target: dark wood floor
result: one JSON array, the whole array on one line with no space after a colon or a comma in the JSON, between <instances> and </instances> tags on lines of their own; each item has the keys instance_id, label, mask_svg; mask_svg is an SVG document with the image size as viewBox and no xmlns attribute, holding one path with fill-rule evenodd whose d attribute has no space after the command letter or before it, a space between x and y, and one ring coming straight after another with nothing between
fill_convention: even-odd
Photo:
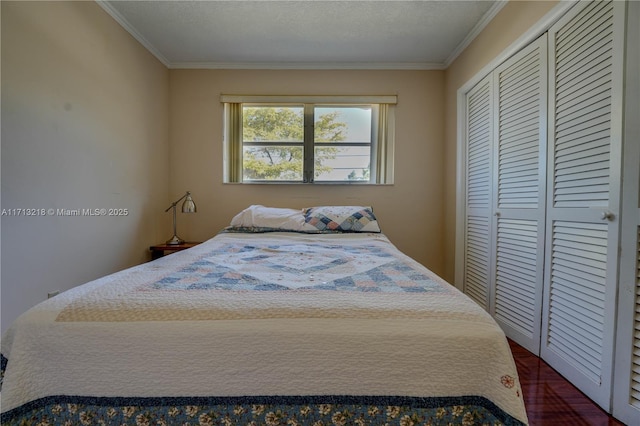
<instances>
[{"instance_id":1,"label":"dark wood floor","mask_svg":"<svg viewBox=\"0 0 640 426\"><path fill-rule=\"evenodd\" d=\"M620 425L624 424L607 415L604 411L542 360L511 340L509 342L515 361L522 387L525 404L529 421L531 426L544 425L591 425L595 426Z\"/></svg>"}]
</instances>

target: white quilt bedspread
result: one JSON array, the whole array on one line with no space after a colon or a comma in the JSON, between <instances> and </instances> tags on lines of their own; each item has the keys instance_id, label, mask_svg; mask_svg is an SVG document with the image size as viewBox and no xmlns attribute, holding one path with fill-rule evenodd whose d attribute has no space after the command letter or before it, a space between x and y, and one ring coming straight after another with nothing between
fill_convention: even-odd
<instances>
[{"instance_id":1,"label":"white quilt bedspread","mask_svg":"<svg viewBox=\"0 0 640 426\"><path fill-rule=\"evenodd\" d=\"M2 412L51 395L79 395L113 397L162 397L276 395L326 395L483 396L514 418L527 423L519 380L506 338L493 319L465 295L399 251L381 234L306 234L273 232L255 234L223 233L199 246L108 276L60 294L23 314L2 338L2 354L8 360L2 390Z\"/></svg>"}]
</instances>

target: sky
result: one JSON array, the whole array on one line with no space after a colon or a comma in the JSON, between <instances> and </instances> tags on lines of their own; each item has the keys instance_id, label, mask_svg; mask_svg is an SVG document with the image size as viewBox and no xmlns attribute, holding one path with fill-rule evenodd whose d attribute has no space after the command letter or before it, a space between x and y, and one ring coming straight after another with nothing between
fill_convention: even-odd
<instances>
[{"instance_id":1,"label":"sky","mask_svg":"<svg viewBox=\"0 0 640 426\"><path fill-rule=\"evenodd\" d=\"M358 108L350 107L346 108L342 108L339 108L340 114L338 120L347 123L349 130L346 141L353 142L362 142L371 140L371 108ZM316 107L316 114L320 115L335 110L335 107Z\"/></svg>"}]
</instances>

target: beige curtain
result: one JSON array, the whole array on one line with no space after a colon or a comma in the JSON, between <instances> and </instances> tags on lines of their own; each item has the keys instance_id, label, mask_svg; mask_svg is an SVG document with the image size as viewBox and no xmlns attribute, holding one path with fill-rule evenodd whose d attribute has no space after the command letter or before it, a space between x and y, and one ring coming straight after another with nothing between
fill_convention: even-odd
<instances>
[{"instance_id":1,"label":"beige curtain","mask_svg":"<svg viewBox=\"0 0 640 426\"><path fill-rule=\"evenodd\" d=\"M394 139L394 105L386 104L380 104L378 110L377 146L376 153L376 183L389 184L393 183L393 153Z\"/></svg>"},{"instance_id":2,"label":"beige curtain","mask_svg":"<svg viewBox=\"0 0 640 426\"><path fill-rule=\"evenodd\" d=\"M238 103L227 103L225 106L225 112L227 116L226 122L227 126L225 131L226 165L225 181L230 182L242 182L243 171L242 152L242 104Z\"/></svg>"}]
</instances>

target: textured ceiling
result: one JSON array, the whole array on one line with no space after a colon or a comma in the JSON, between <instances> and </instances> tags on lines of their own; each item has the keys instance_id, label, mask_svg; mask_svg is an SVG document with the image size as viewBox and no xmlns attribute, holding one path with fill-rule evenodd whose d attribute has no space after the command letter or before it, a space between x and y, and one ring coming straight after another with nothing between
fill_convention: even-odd
<instances>
[{"instance_id":1,"label":"textured ceiling","mask_svg":"<svg viewBox=\"0 0 640 426\"><path fill-rule=\"evenodd\" d=\"M414 69L444 68L457 54L501 8L504 3L497 1L463 1L459 0L439 1L335 1L313 0L300 1L242 0L212 1L98 1L99 4L166 65L173 68L260 68L381 68Z\"/></svg>"}]
</instances>

